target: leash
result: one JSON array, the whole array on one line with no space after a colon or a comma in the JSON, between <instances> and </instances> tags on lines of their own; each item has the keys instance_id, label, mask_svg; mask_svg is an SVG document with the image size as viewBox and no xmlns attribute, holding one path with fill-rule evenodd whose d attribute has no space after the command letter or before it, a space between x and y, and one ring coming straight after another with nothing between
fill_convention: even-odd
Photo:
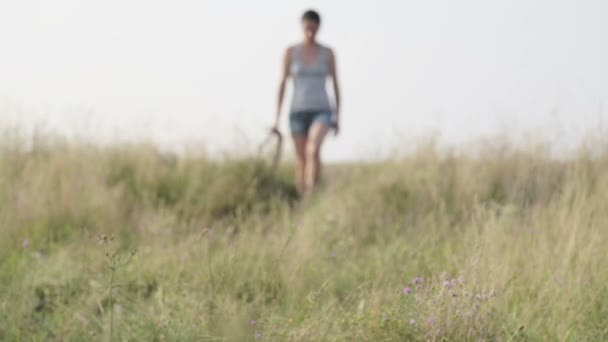
<instances>
[{"instance_id":1,"label":"leash","mask_svg":"<svg viewBox=\"0 0 608 342\"><path fill-rule=\"evenodd\" d=\"M278 166L281 157L283 138L280 132L273 129L268 136L258 147L258 156L262 156L263 152L268 145L275 141L274 151L272 161L271 168L272 172L275 172Z\"/></svg>"}]
</instances>

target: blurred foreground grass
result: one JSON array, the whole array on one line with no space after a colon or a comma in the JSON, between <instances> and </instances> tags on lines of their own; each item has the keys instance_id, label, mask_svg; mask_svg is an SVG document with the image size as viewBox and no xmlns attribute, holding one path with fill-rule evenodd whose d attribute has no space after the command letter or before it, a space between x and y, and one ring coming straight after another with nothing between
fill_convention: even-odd
<instances>
[{"instance_id":1,"label":"blurred foreground grass","mask_svg":"<svg viewBox=\"0 0 608 342\"><path fill-rule=\"evenodd\" d=\"M480 146L475 153L442 153L432 144L422 146L409 155L379 163L328 166L325 188L305 207L297 201L288 164L274 175L260 159L212 161L201 155L174 156L147 145L125 145L104 148L83 143L36 141L31 147L18 139L5 139L0 148L0 341L109 340L110 310L114 311L114 340L143 341L337 341L474 340L511 341L563 340L608 340L608 153L593 153L585 147L568 159L555 160L544 147L515 148L503 143ZM101 234L114 235L109 247L119 255L138 250L132 261L116 271L112 306L109 297L109 272L104 249L95 238Z\"/></svg>"}]
</instances>

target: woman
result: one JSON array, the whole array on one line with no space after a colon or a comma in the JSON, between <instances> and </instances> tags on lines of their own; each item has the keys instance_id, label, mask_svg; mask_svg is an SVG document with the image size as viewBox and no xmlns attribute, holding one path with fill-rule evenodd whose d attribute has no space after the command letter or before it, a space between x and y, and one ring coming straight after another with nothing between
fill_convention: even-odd
<instances>
[{"instance_id":1,"label":"woman","mask_svg":"<svg viewBox=\"0 0 608 342\"><path fill-rule=\"evenodd\" d=\"M336 63L333 51L329 48L318 43L316 37L321 21L319 14L315 11L309 10L302 15L301 22L304 34L304 38L302 42L287 49L284 55L281 78L278 95L278 103L275 123L272 131L278 132L279 122L284 96L287 79L291 77L294 83L294 90L289 119L291 132L296 152L296 184L301 194L309 195L318 183L321 168L320 151L324 139L327 133L333 128L337 136L339 129L340 94L336 71ZM328 77L333 81L334 97L334 106L332 107L326 88Z\"/></svg>"}]
</instances>

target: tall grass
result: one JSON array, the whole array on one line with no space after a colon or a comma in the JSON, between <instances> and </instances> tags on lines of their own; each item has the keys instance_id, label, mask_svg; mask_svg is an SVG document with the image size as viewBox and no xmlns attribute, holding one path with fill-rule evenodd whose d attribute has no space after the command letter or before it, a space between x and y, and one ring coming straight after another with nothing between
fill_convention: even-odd
<instances>
[{"instance_id":1,"label":"tall grass","mask_svg":"<svg viewBox=\"0 0 608 342\"><path fill-rule=\"evenodd\" d=\"M0 148L0 341L107 340L194 341L249 340L339 340L388 341L419 340L571 341L608 340L608 154L583 147L571 158L556 160L546 148L517 148L504 144L478 146L476 153L446 153L431 144L422 146L413 153L380 163L331 166L326 169L325 188L305 206L298 202L288 164L274 174L260 159L211 160L199 155L175 156L146 145L99 146L40 139L31 144L17 139L5 139ZM108 262L95 237L101 234L114 235L118 253L139 250L131 262L112 272L114 291L108 291Z\"/></svg>"}]
</instances>

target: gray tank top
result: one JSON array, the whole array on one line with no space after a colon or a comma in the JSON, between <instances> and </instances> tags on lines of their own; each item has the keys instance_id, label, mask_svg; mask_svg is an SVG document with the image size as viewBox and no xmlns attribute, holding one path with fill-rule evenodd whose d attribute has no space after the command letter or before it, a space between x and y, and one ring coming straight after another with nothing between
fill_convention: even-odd
<instances>
[{"instance_id":1,"label":"gray tank top","mask_svg":"<svg viewBox=\"0 0 608 342\"><path fill-rule=\"evenodd\" d=\"M330 72L329 59L329 49L321 45L319 55L313 65L305 64L302 57L302 49L301 45L297 45L292 48L292 55L290 69L290 73L294 81L294 90L291 108L291 112L312 111L331 111L331 107L328 94L326 88L326 82Z\"/></svg>"}]
</instances>

